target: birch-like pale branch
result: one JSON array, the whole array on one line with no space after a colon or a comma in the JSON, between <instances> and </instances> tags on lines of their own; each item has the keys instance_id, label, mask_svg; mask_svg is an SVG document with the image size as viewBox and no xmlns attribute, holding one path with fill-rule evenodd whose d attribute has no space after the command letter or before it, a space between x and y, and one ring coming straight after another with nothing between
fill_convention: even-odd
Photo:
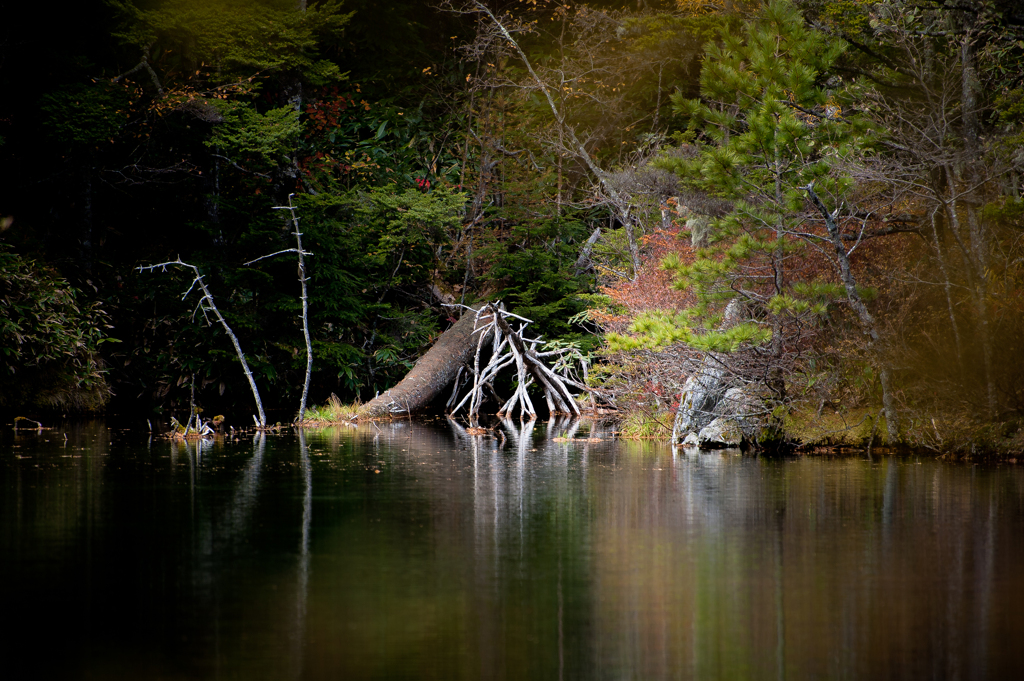
<instances>
[{"instance_id":1,"label":"birch-like pale branch","mask_svg":"<svg viewBox=\"0 0 1024 681\"><path fill-rule=\"evenodd\" d=\"M175 260L136 268L139 272L152 271L159 269L165 273L168 266L178 266L187 268L192 270L194 277L188 289L182 298L183 301L198 284L203 296L200 301L200 307L205 301L209 308L203 307L204 316L209 324L209 320L205 313L207 308L214 313L232 342L255 399L259 414L258 425L266 428L266 418L261 399L255 381L237 337L232 330L214 302L212 295L207 287L197 266L184 262L179 257Z\"/></svg>"},{"instance_id":2,"label":"birch-like pale branch","mask_svg":"<svg viewBox=\"0 0 1024 681\"><path fill-rule=\"evenodd\" d=\"M245 267L259 261L277 256L283 254L292 252L297 253L301 252L296 248L289 248L271 254L265 255L244 263ZM313 253L306 251L301 251L302 255L307 256L312 256Z\"/></svg>"}]
</instances>

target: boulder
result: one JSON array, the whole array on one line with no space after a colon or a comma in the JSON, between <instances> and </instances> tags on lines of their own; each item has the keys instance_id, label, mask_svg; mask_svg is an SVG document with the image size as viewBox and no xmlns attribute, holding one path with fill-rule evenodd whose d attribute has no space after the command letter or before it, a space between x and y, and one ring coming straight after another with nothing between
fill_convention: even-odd
<instances>
[{"instance_id":1,"label":"boulder","mask_svg":"<svg viewBox=\"0 0 1024 681\"><path fill-rule=\"evenodd\" d=\"M756 440L761 431L768 425L769 417L769 412L762 394L764 389L754 383L741 387L731 388L725 393L715 409L716 415L735 421L746 440Z\"/></svg>"},{"instance_id":2,"label":"boulder","mask_svg":"<svg viewBox=\"0 0 1024 681\"><path fill-rule=\"evenodd\" d=\"M698 446L699 442L697 433L691 432L687 434L682 443L684 447L694 447Z\"/></svg>"},{"instance_id":3,"label":"boulder","mask_svg":"<svg viewBox=\"0 0 1024 681\"><path fill-rule=\"evenodd\" d=\"M724 417L718 417L700 431L697 437L698 445L701 449L715 449L733 447L739 447L743 440L743 433L738 423L732 419Z\"/></svg>"}]
</instances>

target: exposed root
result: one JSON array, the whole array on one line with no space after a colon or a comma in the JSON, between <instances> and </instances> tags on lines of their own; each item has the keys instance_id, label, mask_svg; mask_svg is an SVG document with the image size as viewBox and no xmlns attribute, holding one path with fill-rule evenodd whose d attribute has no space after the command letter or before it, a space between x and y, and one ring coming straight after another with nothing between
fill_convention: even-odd
<instances>
[{"instance_id":1,"label":"exposed root","mask_svg":"<svg viewBox=\"0 0 1024 681\"><path fill-rule=\"evenodd\" d=\"M517 376L516 388L512 396L502 404L498 412L500 418L512 417L518 408L521 420L537 418L537 411L528 393L528 388L535 383L541 386L550 414L577 417L582 416L582 410L570 388L575 388L589 395L594 407L593 390L585 385L588 361L577 348L557 348L540 351L545 342L540 338L524 338L523 333L532 321L506 311L500 302L488 304L475 312L476 321L473 333L478 339L472 368L467 371L460 370L456 377L453 392L448 404L452 417L465 407L471 423L476 424L486 391L497 397L493 382L501 371L514 365ZM481 357L485 342L489 339L492 345L490 359L481 369ZM460 400L458 396L463 387L471 381L471 387ZM518 329L513 329L509 321L518 322ZM553 368L546 365L544 360L554 361ZM575 371L578 365L583 375L582 379Z\"/></svg>"}]
</instances>

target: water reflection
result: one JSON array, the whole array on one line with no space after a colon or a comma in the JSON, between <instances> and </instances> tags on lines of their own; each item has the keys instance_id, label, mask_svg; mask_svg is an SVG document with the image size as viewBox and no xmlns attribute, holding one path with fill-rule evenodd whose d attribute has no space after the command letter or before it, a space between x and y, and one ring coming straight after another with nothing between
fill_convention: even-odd
<instances>
[{"instance_id":1,"label":"water reflection","mask_svg":"<svg viewBox=\"0 0 1024 681\"><path fill-rule=\"evenodd\" d=\"M303 482L302 519L302 528L298 554L295 618L292 630L292 657L294 661L290 668L296 678L302 678L305 643L310 562L310 532L312 516L312 497L313 485L312 470L305 430L300 429L298 434L300 454L300 465Z\"/></svg>"},{"instance_id":2,"label":"water reflection","mask_svg":"<svg viewBox=\"0 0 1024 681\"><path fill-rule=\"evenodd\" d=\"M757 459L733 450L710 454L649 444L612 442L599 425L571 421L495 423L489 431L442 420L256 436L251 442L147 443L95 424L67 430L68 442L53 433L6 435L0 454L0 608L21 626L0 644L7 660L31 660L34 676L240 678L722 678L889 677L1002 678L1024 670L1021 561L1024 557L1024 476L1018 467L984 467L901 459ZM48 653L54 640L61 640L62 656Z\"/></svg>"}]
</instances>

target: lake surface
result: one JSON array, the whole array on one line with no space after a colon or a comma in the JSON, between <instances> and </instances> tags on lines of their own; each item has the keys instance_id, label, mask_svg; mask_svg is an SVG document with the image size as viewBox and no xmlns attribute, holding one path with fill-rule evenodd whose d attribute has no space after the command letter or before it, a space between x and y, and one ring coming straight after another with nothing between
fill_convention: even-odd
<instances>
[{"instance_id":1,"label":"lake surface","mask_svg":"<svg viewBox=\"0 0 1024 681\"><path fill-rule=\"evenodd\" d=\"M653 444L613 441L597 427L539 423L530 428L511 423L485 436L473 436L441 420L245 437L200 447L154 440L94 423L0 435L0 612L6 625L0 643L3 679L595 679L1020 678L1024 671L1024 466L957 464L917 458L759 458L734 451L700 453Z\"/></svg>"}]
</instances>

